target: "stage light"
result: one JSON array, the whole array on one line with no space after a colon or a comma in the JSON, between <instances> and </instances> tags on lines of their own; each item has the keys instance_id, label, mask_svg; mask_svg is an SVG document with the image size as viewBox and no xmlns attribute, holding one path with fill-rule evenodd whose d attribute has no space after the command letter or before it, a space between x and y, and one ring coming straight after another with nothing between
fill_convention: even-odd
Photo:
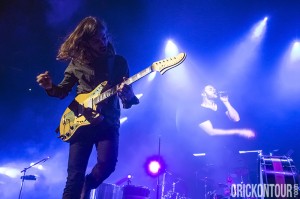
<instances>
[{"instance_id":1,"label":"stage light","mask_svg":"<svg viewBox=\"0 0 300 199\"><path fill-rule=\"evenodd\" d=\"M141 94L136 94L136 96L139 100L143 95L142 92Z\"/></svg>"},{"instance_id":2,"label":"stage light","mask_svg":"<svg viewBox=\"0 0 300 199\"><path fill-rule=\"evenodd\" d=\"M202 156L206 156L206 153L194 153L193 156L197 157Z\"/></svg>"},{"instance_id":3,"label":"stage light","mask_svg":"<svg viewBox=\"0 0 300 199\"><path fill-rule=\"evenodd\" d=\"M257 39L262 37L266 30L266 25L268 18L269 17L265 17L264 19L254 26L253 32L252 35L252 39Z\"/></svg>"},{"instance_id":4,"label":"stage light","mask_svg":"<svg viewBox=\"0 0 300 199\"><path fill-rule=\"evenodd\" d=\"M122 124L129 118L126 117L124 117L120 119L120 124Z\"/></svg>"},{"instance_id":5,"label":"stage light","mask_svg":"<svg viewBox=\"0 0 300 199\"><path fill-rule=\"evenodd\" d=\"M167 57L176 56L179 52L178 48L172 40L168 40L165 48L165 56Z\"/></svg>"},{"instance_id":6,"label":"stage light","mask_svg":"<svg viewBox=\"0 0 300 199\"><path fill-rule=\"evenodd\" d=\"M283 100L287 100L289 104L293 103L294 102L299 102L300 98L300 84L297 83L299 79L300 69L300 44L298 39L297 41L290 42L290 44L283 55L279 64L277 74L274 78L274 88L279 98Z\"/></svg>"},{"instance_id":7,"label":"stage light","mask_svg":"<svg viewBox=\"0 0 300 199\"><path fill-rule=\"evenodd\" d=\"M156 177L160 175L166 170L166 166L164 161L161 156L156 155L148 158L147 159L144 165L145 170L148 175L152 177Z\"/></svg>"},{"instance_id":8,"label":"stage light","mask_svg":"<svg viewBox=\"0 0 300 199\"><path fill-rule=\"evenodd\" d=\"M152 81L156 76L156 71L155 71L151 73L150 73L148 77L148 82Z\"/></svg>"},{"instance_id":9,"label":"stage light","mask_svg":"<svg viewBox=\"0 0 300 199\"><path fill-rule=\"evenodd\" d=\"M16 177L20 176L20 172L19 170L8 167L0 167L0 174L2 174L8 176L12 178L18 178Z\"/></svg>"},{"instance_id":10,"label":"stage light","mask_svg":"<svg viewBox=\"0 0 300 199\"><path fill-rule=\"evenodd\" d=\"M149 164L148 168L151 173L156 174L158 173L161 167L159 162L157 161L151 161Z\"/></svg>"},{"instance_id":11,"label":"stage light","mask_svg":"<svg viewBox=\"0 0 300 199\"><path fill-rule=\"evenodd\" d=\"M261 154L262 152L262 150L249 150L247 151L239 151L239 154L243 154L252 153L256 153Z\"/></svg>"},{"instance_id":12,"label":"stage light","mask_svg":"<svg viewBox=\"0 0 300 199\"><path fill-rule=\"evenodd\" d=\"M291 62L295 62L299 60L300 60L300 43L299 41L295 41L293 44L290 56L290 60Z\"/></svg>"}]
</instances>

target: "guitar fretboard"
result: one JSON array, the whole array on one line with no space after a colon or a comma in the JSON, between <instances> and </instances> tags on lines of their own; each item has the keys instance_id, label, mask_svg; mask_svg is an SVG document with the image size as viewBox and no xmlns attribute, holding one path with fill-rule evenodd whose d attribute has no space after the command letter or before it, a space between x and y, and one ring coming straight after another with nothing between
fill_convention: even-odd
<instances>
[{"instance_id":1,"label":"guitar fretboard","mask_svg":"<svg viewBox=\"0 0 300 199\"><path fill-rule=\"evenodd\" d=\"M109 89L102 93L94 99L94 103L97 104L110 97L116 94L117 92L117 88L122 84L119 84ZM128 85L129 85L140 79L149 74L153 71L152 70L151 66L149 67L148 67L142 71L136 74L129 78L124 82Z\"/></svg>"}]
</instances>

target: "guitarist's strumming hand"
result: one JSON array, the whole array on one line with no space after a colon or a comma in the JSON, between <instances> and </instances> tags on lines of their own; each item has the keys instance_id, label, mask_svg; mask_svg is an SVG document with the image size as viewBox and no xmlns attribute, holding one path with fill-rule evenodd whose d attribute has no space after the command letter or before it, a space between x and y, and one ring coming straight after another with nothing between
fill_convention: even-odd
<instances>
[{"instance_id":1,"label":"guitarist's strumming hand","mask_svg":"<svg viewBox=\"0 0 300 199\"><path fill-rule=\"evenodd\" d=\"M38 82L40 86L47 90L52 88L52 80L50 76L48 71L45 72L40 74L36 77L37 84Z\"/></svg>"},{"instance_id":2,"label":"guitarist's strumming hand","mask_svg":"<svg viewBox=\"0 0 300 199\"><path fill-rule=\"evenodd\" d=\"M126 101L131 101L135 96L135 94L133 92L132 87L126 84L125 82L127 78L123 77L124 80L117 89L118 96L120 97L123 102L123 100Z\"/></svg>"}]
</instances>

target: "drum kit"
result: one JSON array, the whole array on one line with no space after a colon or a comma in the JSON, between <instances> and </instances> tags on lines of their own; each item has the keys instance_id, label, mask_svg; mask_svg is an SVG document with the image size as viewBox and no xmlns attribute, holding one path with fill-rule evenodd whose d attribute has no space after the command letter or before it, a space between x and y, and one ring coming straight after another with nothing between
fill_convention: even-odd
<instances>
[{"instance_id":1,"label":"drum kit","mask_svg":"<svg viewBox=\"0 0 300 199\"><path fill-rule=\"evenodd\" d=\"M205 177L197 175L199 184L196 188L204 191L197 194L197 198L210 199L231 199L232 195L231 191L233 191L234 184L245 184L249 183L266 184L285 184L299 185L299 179L298 172L291 157L287 156L283 156L263 155L260 153L257 158L258 166L256 169L255 174L257 181L254 182L249 179L250 171L247 167L237 167L229 171L223 182L218 183L211 177ZM129 184L122 186L111 184L103 183L95 190L90 199L98 199L102 198L109 199L149 199L151 190L149 188L142 186L137 186ZM161 192L160 199L190 199L181 189L183 185L179 185L184 181L182 179L167 171L162 175ZM251 198L246 198L234 197L241 199L249 199Z\"/></svg>"},{"instance_id":2,"label":"drum kit","mask_svg":"<svg viewBox=\"0 0 300 199\"><path fill-rule=\"evenodd\" d=\"M299 192L299 179L298 172L292 158L286 155L282 156L266 155L262 155L261 151L259 151L257 158L258 167L253 169L255 171L254 173L250 172L251 170L245 166L246 167L237 167L231 170L226 178L225 182L219 183L215 183L214 179L210 177L204 177L200 178L201 185L204 191L203 195L198 196L199 198L210 199L231 199L233 194L231 193L234 184L257 184L266 185L283 184L287 184L291 185L292 189L292 193ZM250 179L249 175L255 175L256 180ZM234 197L241 199L249 199L251 198L245 197ZM298 191L293 189L298 188Z\"/></svg>"},{"instance_id":3,"label":"drum kit","mask_svg":"<svg viewBox=\"0 0 300 199\"><path fill-rule=\"evenodd\" d=\"M202 181L204 188L204 196L203 196L200 198L207 199L225 199L230 198L230 192L231 188L232 180L231 176L228 176L225 183L215 183L213 179L206 177L202 179L199 180Z\"/></svg>"},{"instance_id":4,"label":"drum kit","mask_svg":"<svg viewBox=\"0 0 300 199\"><path fill-rule=\"evenodd\" d=\"M187 197L186 197L184 193L179 192L176 188L177 184L182 182L183 180L180 178L176 176L170 172L169 171L165 171L163 175L162 186L162 188L161 199L191 199ZM171 177L168 178L166 177L167 175ZM169 188L166 192L166 189L167 187ZM166 186L168 185L172 185L171 186Z\"/></svg>"},{"instance_id":5,"label":"drum kit","mask_svg":"<svg viewBox=\"0 0 300 199\"><path fill-rule=\"evenodd\" d=\"M181 193L175 192L169 191L171 192L169 192L162 198L165 199L191 199L186 197L185 196L180 194Z\"/></svg>"},{"instance_id":6,"label":"drum kit","mask_svg":"<svg viewBox=\"0 0 300 199\"><path fill-rule=\"evenodd\" d=\"M228 176L226 181L228 182L224 183L218 183L216 187L210 190L207 190L204 194L204 199L229 199L230 197L231 190L231 186L233 182L231 176Z\"/></svg>"},{"instance_id":7,"label":"drum kit","mask_svg":"<svg viewBox=\"0 0 300 199\"><path fill-rule=\"evenodd\" d=\"M219 167L213 164L206 164L201 170L196 172L196 180L197 184L196 186L197 192L196 194L198 198L209 199L229 199L231 194L231 190L232 184L242 184L248 181L249 169L246 167L237 167L229 169L225 169L224 167Z\"/></svg>"}]
</instances>

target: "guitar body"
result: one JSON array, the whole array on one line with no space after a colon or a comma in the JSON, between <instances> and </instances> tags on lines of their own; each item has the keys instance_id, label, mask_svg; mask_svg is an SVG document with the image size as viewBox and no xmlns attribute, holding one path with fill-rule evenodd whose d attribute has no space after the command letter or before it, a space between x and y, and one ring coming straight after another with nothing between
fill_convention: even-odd
<instances>
[{"instance_id":1,"label":"guitar body","mask_svg":"<svg viewBox=\"0 0 300 199\"><path fill-rule=\"evenodd\" d=\"M60 121L59 130L59 136L63 141L68 142L73 138L75 133L80 127L93 124L97 124L103 120L103 116L99 113L99 109L93 99L94 99L102 93L108 82L105 81L97 86L94 90L89 93L79 94L70 104L66 109L63 114Z\"/></svg>"}]
</instances>

